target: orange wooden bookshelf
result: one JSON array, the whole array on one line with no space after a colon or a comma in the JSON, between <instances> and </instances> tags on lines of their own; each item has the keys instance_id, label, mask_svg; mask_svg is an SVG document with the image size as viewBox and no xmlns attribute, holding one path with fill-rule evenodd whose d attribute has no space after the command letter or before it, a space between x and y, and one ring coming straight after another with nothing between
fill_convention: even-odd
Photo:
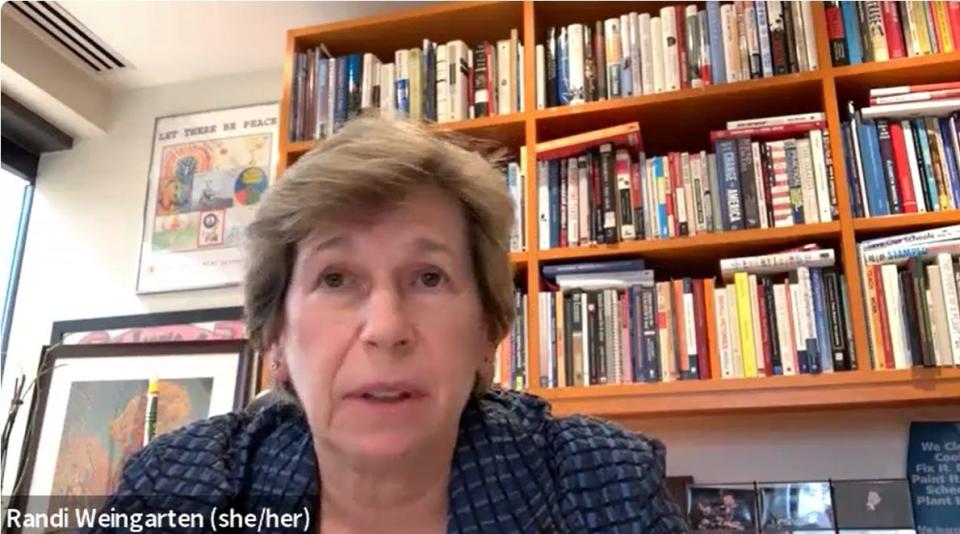
<instances>
[{"instance_id":1,"label":"orange wooden bookshelf","mask_svg":"<svg viewBox=\"0 0 960 534\"><path fill-rule=\"evenodd\" d=\"M322 43L335 55L368 51L389 59L395 50L419 45L424 38L442 42L458 38L470 43L504 38L515 27L524 45L524 112L431 126L495 141L511 149L630 121L639 121L646 154L708 149L710 130L723 129L727 120L818 111L825 112L839 209L838 221L824 223L708 234L687 237L557 249L539 249L535 152L528 149L525 221L527 250L509 255L518 275L518 284L532 297L541 291L540 267L546 262L638 256L674 271L711 269L717 275L719 258L763 253L813 241L836 248L846 281L858 371L831 374L545 389L537 387L539 343L538 298L527 298L527 373L531 391L551 401L555 413L586 413L620 418L823 409L837 409L960 402L960 368L871 371L856 245L860 239L960 222L960 211L901 215L863 219L852 217L841 143L841 109L849 101L865 106L869 88L955 80L960 69L960 52L838 67L832 67L822 2L812 3L819 70L693 89L536 110L535 45L544 42L548 26L601 19L633 10L654 13L668 2L623 3L615 2L524 2L457 2L354 20L289 30L287 34L281 107L279 168L281 172L319 141L288 141L294 53Z\"/></svg>"}]
</instances>

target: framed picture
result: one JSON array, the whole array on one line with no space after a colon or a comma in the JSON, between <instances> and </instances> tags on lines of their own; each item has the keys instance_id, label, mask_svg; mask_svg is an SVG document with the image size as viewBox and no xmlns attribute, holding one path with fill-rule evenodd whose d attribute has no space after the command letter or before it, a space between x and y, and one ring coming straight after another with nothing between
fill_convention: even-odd
<instances>
[{"instance_id":1,"label":"framed picture","mask_svg":"<svg viewBox=\"0 0 960 534\"><path fill-rule=\"evenodd\" d=\"M50 346L59 345L135 343L150 343L170 341L235 340L247 338L242 306L204 309L84 319L54 322L52 328Z\"/></svg>"},{"instance_id":2,"label":"framed picture","mask_svg":"<svg viewBox=\"0 0 960 534\"><path fill-rule=\"evenodd\" d=\"M852 530L893 530L912 529L914 525L912 514L909 484L906 479L895 479L891 480L840 480L832 482L837 526L841 531Z\"/></svg>"},{"instance_id":3,"label":"framed picture","mask_svg":"<svg viewBox=\"0 0 960 534\"><path fill-rule=\"evenodd\" d=\"M691 529L695 532L754 532L756 528L756 493L753 484L698 485L688 485L688 515Z\"/></svg>"},{"instance_id":4,"label":"framed picture","mask_svg":"<svg viewBox=\"0 0 960 534\"><path fill-rule=\"evenodd\" d=\"M278 153L278 103L272 103L158 118L155 127L145 206L136 292L143 294L235 285L241 281L241 246L244 230L252 219L256 205L274 177Z\"/></svg>"},{"instance_id":5,"label":"framed picture","mask_svg":"<svg viewBox=\"0 0 960 534\"><path fill-rule=\"evenodd\" d=\"M248 401L252 358L245 341L220 341L59 346L46 352L41 363L40 378L31 416L22 483L16 505L22 511L48 511L54 504L47 496L84 501L84 506L97 506L116 489L126 460L142 447L148 384L151 378L159 379L156 427L157 435L172 431L194 421L240 409Z\"/></svg>"},{"instance_id":6,"label":"framed picture","mask_svg":"<svg viewBox=\"0 0 960 534\"><path fill-rule=\"evenodd\" d=\"M834 531L833 506L829 482L792 482L782 483L761 484L758 489L760 498L761 532L769 533L806 531L811 532L821 530Z\"/></svg>"}]
</instances>

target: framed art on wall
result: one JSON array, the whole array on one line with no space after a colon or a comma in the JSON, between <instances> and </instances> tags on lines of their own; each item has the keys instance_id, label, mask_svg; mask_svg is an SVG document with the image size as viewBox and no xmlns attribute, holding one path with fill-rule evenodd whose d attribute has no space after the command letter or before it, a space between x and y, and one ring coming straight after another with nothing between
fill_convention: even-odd
<instances>
[{"instance_id":1,"label":"framed art on wall","mask_svg":"<svg viewBox=\"0 0 960 534\"><path fill-rule=\"evenodd\" d=\"M39 496L75 499L99 500L116 490L125 461L142 447L148 382L153 378L159 379L156 426L158 436L198 420L243 408L250 397L249 383L252 364L251 352L244 340L90 345L66 345L53 348L44 355L36 399L33 407L26 450L29 455L25 463L18 507L25 511L36 511L51 505Z\"/></svg>"},{"instance_id":2,"label":"framed art on wall","mask_svg":"<svg viewBox=\"0 0 960 534\"><path fill-rule=\"evenodd\" d=\"M53 322L49 346L87 344L141 343L172 341L201 341L206 340L247 339L242 307L214 308L70 320Z\"/></svg>"},{"instance_id":3,"label":"framed art on wall","mask_svg":"<svg viewBox=\"0 0 960 534\"><path fill-rule=\"evenodd\" d=\"M278 151L278 104L270 103L198 113L161 117L156 120L148 180L136 291L141 294L237 285L241 278L242 251L241 246L244 229L251 220L257 204L274 177Z\"/></svg>"}]
</instances>

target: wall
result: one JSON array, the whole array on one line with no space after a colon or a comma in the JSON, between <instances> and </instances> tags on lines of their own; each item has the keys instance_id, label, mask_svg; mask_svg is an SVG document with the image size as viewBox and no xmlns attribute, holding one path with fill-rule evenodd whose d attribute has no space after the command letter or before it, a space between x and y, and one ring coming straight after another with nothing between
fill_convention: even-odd
<instances>
[{"instance_id":1,"label":"wall","mask_svg":"<svg viewBox=\"0 0 960 534\"><path fill-rule=\"evenodd\" d=\"M44 155L40 161L34 204L28 233L6 367L3 378L2 411L5 419L15 373L34 375L42 345L49 340L52 321L237 305L242 304L239 288L184 292L179 294L137 296L135 290L142 217L155 118L160 116L280 100L281 78L280 69L144 89L115 96L112 121L105 136L77 141L72 150ZM9 491L26 417L25 406L12 437L3 491Z\"/></svg>"}]
</instances>

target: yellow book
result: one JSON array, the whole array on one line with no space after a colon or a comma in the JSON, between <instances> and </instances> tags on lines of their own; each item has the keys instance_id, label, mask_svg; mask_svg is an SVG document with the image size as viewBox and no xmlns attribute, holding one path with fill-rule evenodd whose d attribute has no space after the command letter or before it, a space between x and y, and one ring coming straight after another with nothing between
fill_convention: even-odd
<instances>
[{"instance_id":1,"label":"yellow book","mask_svg":"<svg viewBox=\"0 0 960 534\"><path fill-rule=\"evenodd\" d=\"M413 48L409 50L409 96L410 118L415 121L422 121L423 92L424 88L422 70L422 53L420 48Z\"/></svg>"},{"instance_id":2,"label":"yellow book","mask_svg":"<svg viewBox=\"0 0 960 534\"><path fill-rule=\"evenodd\" d=\"M743 364L744 377L758 377L758 372L755 351L749 282L748 274L744 272L739 272L734 274L734 281L736 290L737 314L741 344L741 353Z\"/></svg>"},{"instance_id":3,"label":"yellow book","mask_svg":"<svg viewBox=\"0 0 960 534\"><path fill-rule=\"evenodd\" d=\"M951 28L946 4L943 0L939 0L931 3L931 9L933 16L933 23L936 27L939 38L938 41L941 53L949 53L955 51L955 43L953 43Z\"/></svg>"},{"instance_id":4,"label":"yellow book","mask_svg":"<svg viewBox=\"0 0 960 534\"><path fill-rule=\"evenodd\" d=\"M927 18L927 10L925 2L917 1L910 1L908 4L912 21L917 26L911 27L911 31L916 31L917 38L919 43L919 49L921 54L928 54L933 53L933 47L931 44L931 37L936 38L929 35L926 22Z\"/></svg>"}]
</instances>

